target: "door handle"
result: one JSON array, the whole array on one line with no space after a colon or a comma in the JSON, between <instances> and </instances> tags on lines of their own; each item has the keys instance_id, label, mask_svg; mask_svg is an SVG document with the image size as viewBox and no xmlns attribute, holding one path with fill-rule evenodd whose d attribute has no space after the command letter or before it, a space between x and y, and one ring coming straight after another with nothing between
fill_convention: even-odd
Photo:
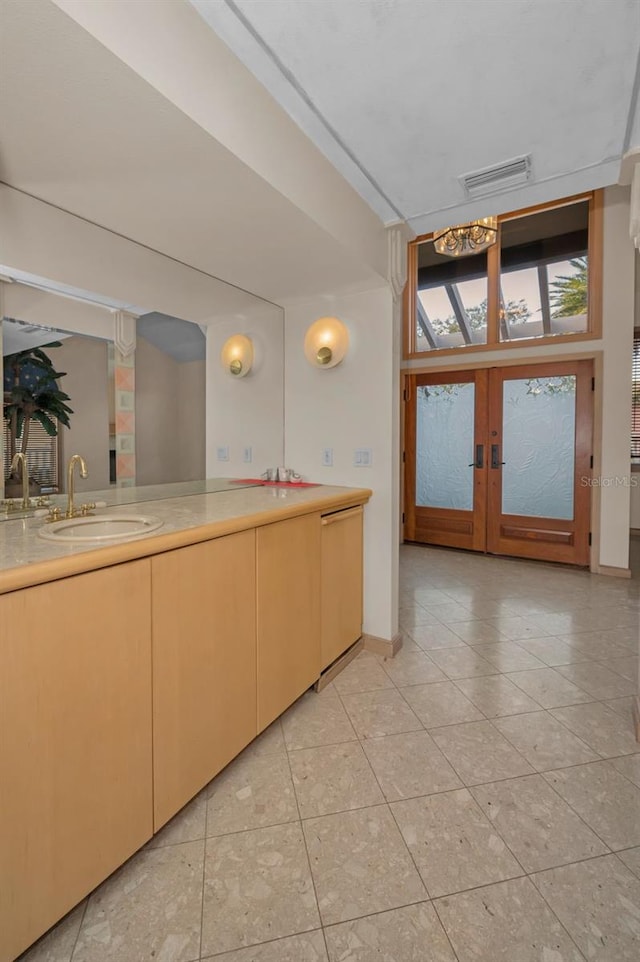
<instances>
[{"instance_id":1,"label":"door handle","mask_svg":"<svg viewBox=\"0 0 640 962\"><path fill-rule=\"evenodd\" d=\"M500 446L497 444L491 444L491 469L497 469L506 462L500 460Z\"/></svg>"},{"instance_id":2,"label":"door handle","mask_svg":"<svg viewBox=\"0 0 640 962\"><path fill-rule=\"evenodd\" d=\"M474 467L477 469L482 469L484 465L484 445L479 443L476 447L476 455L475 462L471 463L467 466Z\"/></svg>"}]
</instances>

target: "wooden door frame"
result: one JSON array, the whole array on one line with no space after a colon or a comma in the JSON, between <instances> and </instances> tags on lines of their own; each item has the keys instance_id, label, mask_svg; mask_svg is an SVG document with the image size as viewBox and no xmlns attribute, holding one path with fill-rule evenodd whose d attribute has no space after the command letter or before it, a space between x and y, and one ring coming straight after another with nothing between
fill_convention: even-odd
<instances>
[{"instance_id":1,"label":"wooden door frame","mask_svg":"<svg viewBox=\"0 0 640 962\"><path fill-rule=\"evenodd\" d=\"M531 355L521 353L516 357L482 357L478 355L468 361L458 356L458 364L449 359L443 364L406 364L400 370L400 429L401 445L400 454L400 522L401 544L405 541L402 519L406 510L404 464L405 438L404 434L405 416L405 394L409 377L416 374L443 373L468 369L544 364L555 361L592 360L594 369L595 387L593 395L593 462L592 477L600 477L602 468L603 425L602 421L603 383L603 348L599 348L586 351L564 351ZM600 551L601 493L598 484L591 487L590 515L592 539L590 553L589 570L593 573L629 578L629 570L604 566L599 563Z\"/></svg>"}]
</instances>

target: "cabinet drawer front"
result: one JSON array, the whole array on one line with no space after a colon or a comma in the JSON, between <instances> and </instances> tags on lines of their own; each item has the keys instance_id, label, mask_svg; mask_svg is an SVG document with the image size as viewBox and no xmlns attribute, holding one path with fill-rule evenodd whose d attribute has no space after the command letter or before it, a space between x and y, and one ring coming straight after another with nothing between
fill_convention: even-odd
<instances>
[{"instance_id":1,"label":"cabinet drawer front","mask_svg":"<svg viewBox=\"0 0 640 962\"><path fill-rule=\"evenodd\" d=\"M261 527L257 532L258 707L258 730L263 730L316 681L320 673L320 515L313 514Z\"/></svg>"},{"instance_id":2,"label":"cabinet drawer front","mask_svg":"<svg viewBox=\"0 0 640 962\"><path fill-rule=\"evenodd\" d=\"M362 633L363 559L363 508L356 508L323 517L321 554L322 562L321 663L322 671L359 639Z\"/></svg>"},{"instance_id":3,"label":"cabinet drawer front","mask_svg":"<svg viewBox=\"0 0 640 962\"><path fill-rule=\"evenodd\" d=\"M0 772L0 861L3 879L0 894L0 959L13 959L146 842L152 835L151 717L150 561L140 560L0 596Z\"/></svg>"},{"instance_id":4,"label":"cabinet drawer front","mask_svg":"<svg viewBox=\"0 0 640 962\"><path fill-rule=\"evenodd\" d=\"M256 716L255 535L253 529L173 551L152 558L154 779L154 826L156 831L257 735Z\"/></svg>"}]
</instances>

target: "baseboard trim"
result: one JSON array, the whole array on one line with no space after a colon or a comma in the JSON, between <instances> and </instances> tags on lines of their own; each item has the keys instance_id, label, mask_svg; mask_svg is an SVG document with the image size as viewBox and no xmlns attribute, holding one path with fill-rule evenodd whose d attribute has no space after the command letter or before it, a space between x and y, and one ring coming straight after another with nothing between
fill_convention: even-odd
<instances>
[{"instance_id":1,"label":"baseboard trim","mask_svg":"<svg viewBox=\"0 0 640 962\"><path fill-rule=\"evenodd\" d=\"M361 637L322 673L320 677L314 686L316 691L320 692L332 682L341 672L364 648L364 638Z\"/></svg>"},{"instance_id":2,"label":"baseboard trim","mask_svg":"<svg viewBox=\"0 0 640 962\"><path fill-rule=\"evenodd\" d=\"M386 658L392 658L401 650L403 642L402 636L399 632L391 640L368 634L363 634L364 646L365 650Z\"/></svg>"},{"instance_id":3,"label":"baseboard trim","mask_svg":"<svg viewBox=\"0 0 640 962\"><path fill-rule=\"evenodd\" d=\"M631 579L631 570L628 568L624 568L612 566L598 565L592 573L607 576Z\"/></svg>"},{"instance_id":4,"label":"baseboard trim","mask_svg":"<svg viewBox=\"0 0 640 962\"><path fill-rule=\"evenodd\" d=\"M634 723L636 741L640 742L640 696L636 696L633 703L632 708L633 721Z\"/></svg>"}]
</instances>

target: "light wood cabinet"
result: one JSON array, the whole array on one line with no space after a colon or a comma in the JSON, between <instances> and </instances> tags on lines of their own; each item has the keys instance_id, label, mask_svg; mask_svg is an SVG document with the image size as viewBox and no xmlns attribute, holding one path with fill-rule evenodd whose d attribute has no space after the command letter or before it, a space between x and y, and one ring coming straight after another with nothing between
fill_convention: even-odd
<instances>
[{"instance_id":1,"label":"light wood cabinet","mask_svg":"<svg viewBox=\"0 0 640 962\"><path fill-rule=\"evenodd\" d=\"M316 513L260 527L257 531L257 601L258 731L262 731L316 681L320 672L320 515Z\"/></svg>"},{"instance_id":2,"label":"light wood cabinet","mask_svg":"<svg viewBox=\"0 0 640 962\"><path fill-rule=\"evenodd\" d=\"M363 508L359 506L323 515L321 523L321 670L325 669L355 642L361 637L363 614L362 602L363 592Z\"/></svg>"},{"instance_id":3,"label":"light wood cabinet","mask_svg":"<svg viewBox=\"0 0 640 962\"><path fill-rule=\"evenodd\" d=\"M0 595L0 961L8 962L28 946L148 840L152 836L150 561L141 560Z\"/></svg>"},{"instance_id":4,"label":"light wood cabinet","mask_svg":"<svg viewBox=\"0 0 640 962\"><path fill-rule=\"evenodd\" d=\"M255 533L254 529L159 555L152 559L153 639L154 825L157 830L256 736L256 660Z\"/></svg>"}]
</instances>

